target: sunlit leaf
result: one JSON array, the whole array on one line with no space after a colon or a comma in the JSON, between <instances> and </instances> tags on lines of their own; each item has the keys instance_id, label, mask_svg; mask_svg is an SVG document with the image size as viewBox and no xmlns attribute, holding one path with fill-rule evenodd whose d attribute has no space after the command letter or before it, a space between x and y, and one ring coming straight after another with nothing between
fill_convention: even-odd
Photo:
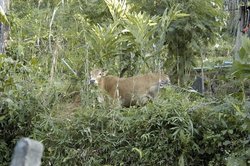
<instances>
[{"instance_id":1,"label":"sunlit leaf","mask_svg":"<svg viewBox=\"0 0 250 166\"><path fill-rule=\"evenodd\" d=\"M140 158L144 157L143 156L143 154L141 150L137 148L132 148L132 151L134 151L138 153Z\"/></svg>"},{"instance_id":2,"label":"sunlit leaf","mask_svg":"<svg viewBox=\"0 0 250 166\"><path fill-rule=\"evenodd\" d=\"M0 116L0 122L4 120L6 116Z\"/></svg>"},{"instance_id":3,"label":"sunlit leaf","mask_svg":"<svg viewBox=\"0 0 250 166\"><path fill-rule=\"evenodd\" d=\"M0 22L2 22L7 25L9 24L9 22L2 7L0 5Z\"/></svg>"}]
</instances>

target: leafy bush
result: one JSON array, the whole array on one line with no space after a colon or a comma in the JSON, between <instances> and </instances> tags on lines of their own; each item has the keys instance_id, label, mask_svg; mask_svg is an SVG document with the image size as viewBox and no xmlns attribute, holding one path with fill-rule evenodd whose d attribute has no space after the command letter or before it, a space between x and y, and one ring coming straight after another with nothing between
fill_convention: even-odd
<instances>
[{"instance_id":1,"label":"leafy bush","mask_svg":"<svg viewBox=\"0 0 250 166\"><path fill-rule=\"evenodd\" d=\"M234 63L233 64L233 73L237 78L246 79L250 79L250 46L250 40L246 37L244 37L242 42L242 46L239 51L239 52L235 57Z\"/></svg>"},{"instance_id":2,"label":"leafy bush","mask_svg":"<svg viewBox=\"0 0 250 166\"><path fill-rule=\"evenodd\" d=\"M24 65L22 61L15 60L2 54L0 57L0 116L0 157L1 165L9 165L12 153L17 140L23 137L32 137L32 133L36 131L35 127L37 122L42 119L39 119L39 115L47 114L47 111L60 101L65 95L66 88L68 88L68 84L60 84L57 82L63 82L62 80L53 82L51 85L42 79L49 79L39 73L32 73L32 65L28 64Z\"/></svg>"},{"instance_id":3,"label":"leafy bush","mask_svg":"<svg viewBox=\"0 0 250 166\"><path fill-rule=\"evenodd\" d=\"M0 154L1 152L0 161L4 165L6 161L9 161L11 154L11 148L12 150L17 139L21 137L28 136L32 133L33 127L33 120L37 113L42 110L38 101L34 96L32 89L36 87L32 84L32 80L27 73L29 73L30 69L23 65L21 62L13 60L12 58L5 55L0 55L0 102ZM26 81L31 82L28 86Z\"/></svg>"},{"instance_id":4,"label":"leafy bush","mask_svg":"<svg viewBox=\"0 0 250 166\"><path fill-rule=\"evenodd\" d=\"M246 163L248 154L249 142L248 136L249 124L249 117L245 109L237 110L235 106L236 101L230 101L218 102L208 99L204 99L192 94L181 92L175 92L172 88L167 88L158 99L142 108L128 108L130 109L104 107L100 108L92 107L78 109L72 112L71 116L62 116L64 110L53 112L46 115L42 113L39 117L40 121L37 121L33 137L42 140L46 148L43 160L45 165L152 165L226 165L227 159L232 161L232 154L238 155L242 162Z\"/></svg>"},{"instance_id":5,"label":"leafy bush","mask_svg":"<svg viewBox=\"0 0 250 166\"><path fill-rule=\"evenodd\" d=\"M221 10L216 7L211 6L210 1L188 1L179 5L177 1L148 1L150 6L142 4L143 13L138 2L125 3L125 1L107 0L101 2L97 1L41 1L27 0L25 1L12 1L12 9L8 19L12 28L6 55L0 55L0 74L0 161L2 165L9 165L11 153L15 142L21 137L28 136L43 142L45 148L42 165L192 165L228 165L236 162L242 165L247 164L249 156L249 101L224 95L220 99L208 98L203 98L194 93L184 92L168 88L163 91L160 97L143 107L122 108L112 104L101 104L97 102L96 97L99 92L89 87L87 81L89 70L95 66L108 67L114 73L120 73L123 69L127 69L127 75L133 75L140 72L172 69L176 64L185 69L194 60L184 58L196 56L195 51L200 50L197 45L204 46L207 40L219 34L214 30L221 26L220 22L214 21ZM175 55L175 51L179 52L183 57ZM200 7L200 3L204 4L205 10ZM170 50L173 57L167 56ZM191 13L193 17L187 17ZM196 34L192 35L195 30Z\"/></svg>"}]
</instances>

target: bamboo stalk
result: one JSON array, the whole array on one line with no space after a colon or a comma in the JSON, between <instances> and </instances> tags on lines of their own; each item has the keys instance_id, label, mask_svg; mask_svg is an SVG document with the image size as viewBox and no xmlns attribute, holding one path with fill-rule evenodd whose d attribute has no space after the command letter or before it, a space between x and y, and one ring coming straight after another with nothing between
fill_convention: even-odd
<instances>
[{"instance_id":1,"label":"bamboo stalk","mask_svg":"<svg viewBox=\"0 0 250 166\"><path fill-rule=\"evenodd\" d=\"M49 49L52 56L52 64L50 74L50 82L51 84L54 78L54 76L57 60L57 51L55 51L53 52L51 39L52 35L52 27L56 12L57 12L58 8L59 7L55 7L54 11L53 12L51 20L49 26Z\"/></svg>"}]
</instances>

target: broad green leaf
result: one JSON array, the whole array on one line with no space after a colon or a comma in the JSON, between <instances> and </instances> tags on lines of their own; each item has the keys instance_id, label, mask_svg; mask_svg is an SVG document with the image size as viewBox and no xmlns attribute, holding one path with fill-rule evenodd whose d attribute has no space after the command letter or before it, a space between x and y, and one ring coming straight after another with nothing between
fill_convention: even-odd
<instances>
[{"instance_id":1,"label":"broad green leaf","mask_svg":"<svg viewBox=\"0 0 250 166\"><path fill-rule=\"evenodd\" d=\"M246 55L246 51L244 47L241 47L239 53L239 58L238 56L236 60L240 61L243 60L244 60L244 58Z\"/></svg>"},{"instance_id":2,"label":"broad green leaf","mask_svg":"<svg viewBox=\"0 0 250 166\"><path fill-rule=\"evenodd\" d=\"M1 6L0 7L0 22L5 23L3 24L9 25L9 22L6 16L4 11L3 10Z\"/></svg>"},{"instance_id":3,"label":"broad green leaf","mask_svg":"<svg viewBox=\"0 0 250 166\"><path fill-rule=\"evenodd\" d=\"M250 53L250 42L249 38L244 36L242 40L244 40L242 42L242 46L246 51L246 52Z\"/></svg>"},{"instance_id":4,"label":"broad green leaf","mask_svg":"<svg viewBox=\"0 0 250 166\"><path fill-rule=\"evenodd\" d=\"M4 114L3 116L0 116L0 122L4 120L5 118Z\"/></svg>"},{"instance_id":5,"label":"broad green leaf","mask_svg":"<svg viewBox=\"0 0 250 166\"><path fill-rule=\"evenodd\" d=\"M191 15L189 14L183 13L179 13L175 15L177 16L176 17L180 18L183 17L189 17Z\"/></svg>"}]
</instances>

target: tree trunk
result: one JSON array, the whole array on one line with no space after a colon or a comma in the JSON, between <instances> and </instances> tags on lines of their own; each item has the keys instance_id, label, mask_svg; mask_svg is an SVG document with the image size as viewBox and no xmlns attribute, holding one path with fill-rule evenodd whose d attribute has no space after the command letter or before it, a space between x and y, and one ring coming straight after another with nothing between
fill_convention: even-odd
<instances>
[{"instance_id":1,"label":"tree trunk","mask_svg":"<svg viewBox=\"0 0 250 166\"><path fill-rule=\"evenodd\" d=\"M5 53L5 48L8 35L9 30L9 26L8 25L4 25L4 24L0 22L0 54ZM5 15L6 15L7 12L9 8L10 0L0 0L0 6L2 9Z\"/></svg>"}]
</instances>

